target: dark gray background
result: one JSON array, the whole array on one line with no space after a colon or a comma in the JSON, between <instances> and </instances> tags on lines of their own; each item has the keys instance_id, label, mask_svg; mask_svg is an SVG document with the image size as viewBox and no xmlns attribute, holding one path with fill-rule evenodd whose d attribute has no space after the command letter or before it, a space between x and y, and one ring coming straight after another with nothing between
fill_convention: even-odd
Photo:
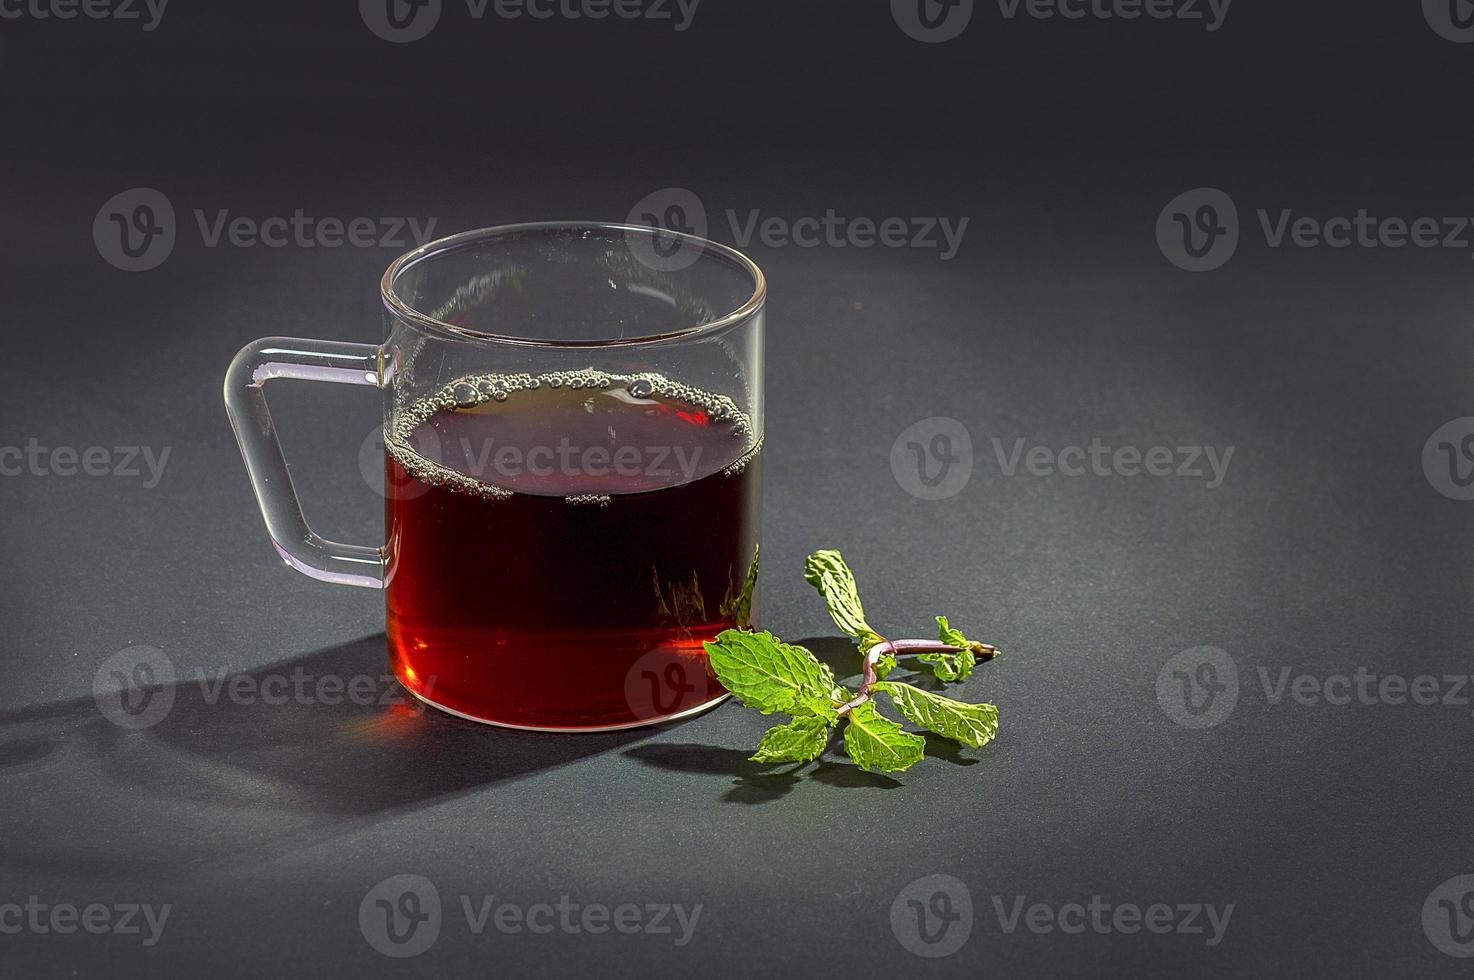
<instances>
[{"instance_id":1,"label":"dark gray background","mask_svg":"<svg viewBox=\"0 0 1474 980\"><path fill-rule=\"evenodd\" d=\"M456 0L424 41L394 45L371 35L352 4L171 2L157 31L120 21L0 19L4 217L0 445L170 447L165 477L0 477L6 683L0 690L0 902L171 904L163 940L148 949L133 935L0 935L5 976L478 974L1191 975L1459 975L1468 969L1424 936L1422 904L1439 882L1473 870L1468 706L1269 704L1256 673L1441 675L1469 671L1474 506L1436 493L1419 460L1431 432L1474 411L1471 249L1268 248L1253 213L1474 215L1468 184L1471 47L1432 32L1418 3L1235 2L1220 31L1180 22L1006 19L982 1L961 38L925 45L901 33L885 3L704 0L687 31L645 22L472 21ZM192 214L438 217L437 233L538 218L622 219L645 194L674 185L701 196L718 239L732 241L724 214L970 217L961 252L751 246L770 279L763 624L791 640L835 634L800 570L807 551L838 546L856 567L872 621L893 635L923 635L937 611L1006 651L964 685L962 697L999 704L1001 735L983 751L943 754L894 779L858 773L839 757L794 776L768 776L744 761L766 720L734 705L670 728L588 737L522 735L388 708L209 703L188 683L156 727L129 734L101 717L90 692L100 664L135 644L162 648L181 673L377 675L384 669L381 596L312 582L283 568L267 543L219 398L225 363L261 334L378 340L377 278L396 248L205 248ZM328 537L375 541L381 506L356 465L378 405L366 390L279 385L272 400L310 519ZM470 934L459 897L501 902L702 903L695 937ZM1236 447L1227 480L1002 475L991 438L1034 443ZM1227 937L1003 932L993 903L1234 903ZM1210 274L1181 272L1157 249L1154 222L1169 199L1198 186L1222 187L1237 202L1245 235L1233 260ZM403 872L433 880L446 909L439 941L414 960L385 959L360 934L358 904L376 883ZM140 185L166 193L179 217L175 250L158 269L128 274L102 260L90 229L104 201ZM939 415L971 430L977 465L963 492L943 502L914 499L891 476L890 447L903 428ZM970 939L949 959L917 959L892 934L891 901L912 880L945 872L966 884L976 912ZM1230 651L1242 672L1239 705L1217 728L1181 728L1157 705L1157 672L1178 652L1207 644Z\"/></svg>"}]
</instances>

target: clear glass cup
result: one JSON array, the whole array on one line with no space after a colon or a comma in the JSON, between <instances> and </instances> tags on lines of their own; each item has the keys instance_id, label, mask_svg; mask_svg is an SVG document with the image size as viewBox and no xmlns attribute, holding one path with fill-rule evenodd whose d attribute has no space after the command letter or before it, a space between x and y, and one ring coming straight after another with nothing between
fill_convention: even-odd
<instances>
[{"instance_id":1,"label":"clear glass cup","mask_svg":"<svg viewBox=\"0 0 1474 980\"><path fill-rule=\"evenodd\" d=\"M549 222L472 231L427 244L395 260L380 282L388 339L381 345L265 337L238 353L225 378L225 402L271 539L287 564L319 580L385 590L389 661L400 682L418 698L457 715L504 726L551 731L606 730L672 720L702 711L724 698L700 645L723 629L753 623L760 526L764 277L749 259L722 245L651 227ZM344 545L320 538L305 521L263 394L266 382L280 377L376 386L384 392L386 544Z\"/></svg>"}]
</instances>

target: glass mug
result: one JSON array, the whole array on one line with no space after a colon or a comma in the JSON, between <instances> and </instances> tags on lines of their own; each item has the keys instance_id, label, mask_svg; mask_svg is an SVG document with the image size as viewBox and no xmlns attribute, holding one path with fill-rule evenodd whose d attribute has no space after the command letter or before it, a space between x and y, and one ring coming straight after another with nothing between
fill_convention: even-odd
<instances>
[{"instance_id":1,"label":"glass mug","mask_svg":"<svg viewBox=\"0 0 1474 980\"><path fill-rule=\"evenodd\" d=\"M725 698L708 665L701 641L753 620L760 523L764 274L737 251L696 237L647 227L549 222L470 231L421 246L392 263L380 282L388 339L381 345L280 338L256 340L235 356L225 379L225 403L272 542L286 563L317 580L385 590L389 664L408 692L436 707L475 721L546 731L609 730L683 718ZM309 529L263 397L266 382L277 377L376 386L384 392L385 546L329 542Z\"/></svg>"}]
</instances>

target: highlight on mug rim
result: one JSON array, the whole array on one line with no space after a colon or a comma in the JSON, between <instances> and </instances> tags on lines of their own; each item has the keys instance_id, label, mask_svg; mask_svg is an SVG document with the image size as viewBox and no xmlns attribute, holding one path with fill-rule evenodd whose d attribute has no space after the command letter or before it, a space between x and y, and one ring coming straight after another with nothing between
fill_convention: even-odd
<instances>
[{"instance_id":1,"label":"highlight on mug rim","mask_svg":"<svg viewBox=\"0 0 1474 980\"><path fill-rule=\"evenodd\" d=\"M559 348L637 346L705 336L743 322L762 309L766 298L766 279L761 269L750 258L734 248L691 234L643 225L580 221L557 221L510 224L472 230L430 241L400 256L389 266L380 282L381 298L391 314L417 327L464 338L534 347ZM676 242L680 248L699 249L701 254L723 260L752 278L752 293L736 308L718 316L672 330L639 336L586 339L534 338L493 333L447 322L418 310L398 294L397 287L403 275L417 265L461 249L481 245L512 236L543 232L577 232L621 235L625 237Z\"/></svg>"}]
</instances>

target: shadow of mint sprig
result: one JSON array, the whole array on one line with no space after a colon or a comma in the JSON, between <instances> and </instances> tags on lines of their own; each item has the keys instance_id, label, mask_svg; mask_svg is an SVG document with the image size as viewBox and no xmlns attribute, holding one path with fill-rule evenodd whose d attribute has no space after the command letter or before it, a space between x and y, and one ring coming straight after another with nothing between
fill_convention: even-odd
<instances>
[{"instance_id":1,"label":"shadow of mint sprig","mask_svg":"<svg viewBox=\"0 0 1474 980\"><path fill-rule=\"evenodd\" d=\"M996 647L969 639L948 624L946 616L937 616L938 640L887 639L868 625L852 571L836 550L820 550L807 557L804 578L821 593L838 628L857 639L863 659L862 683L856 693L837 683L832 670L802 646L786 644L766 631L726 630L704 645L717 678L740 702L765 714L784 713L792 720L768 729L751 760L759 763L810 762L822 755L837 727L843 723L843 744L850 758L861 768L889 772L906 770L924 757L925 739L880 713L873 695L883 691L902 716L915 725L968 746L980 748L996 735L998 720L996 705L960 702L907 684L885 679L901 657L913 657L946 683L967 678L978 660L997 656Z\"/></svg>"}]
</instances>

